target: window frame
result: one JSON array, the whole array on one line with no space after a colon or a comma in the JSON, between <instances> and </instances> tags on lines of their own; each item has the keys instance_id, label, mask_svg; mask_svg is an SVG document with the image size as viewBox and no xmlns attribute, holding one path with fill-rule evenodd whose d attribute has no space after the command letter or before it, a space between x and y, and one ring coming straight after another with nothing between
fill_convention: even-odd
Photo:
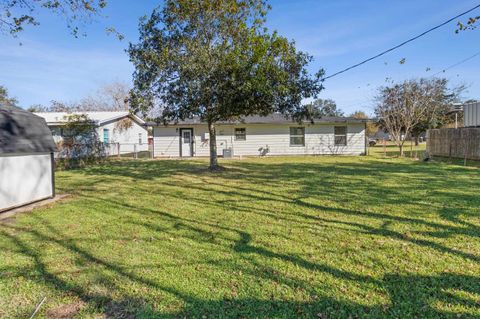
<instances>
[{"instance_id":1,"label":"window frame","mask_svg":"<svg viewBox=\"0 0 480 319\"><path fill-rule=\"evenodd\" d=\"M305 147L305 127L303 126L292 126L290 127L289 128L289 137L290 147ZM292 138L297 138L300 137L303 139L303 143L301 144L293 144L292 142ZM292 129L297 130L297 129L301 129L303 133L304 134L292 134Z\"/></svg>"},{"instance_id":2,"label":"window frame","mask_svg":"<svg viewBox=\"0 0 480 319\"><path fill-rule=\"evenodd\" d=\"M336 125L338 126L334 126L334 146L347 146L348 142L347 135L348 137L348 126L344 125ZM343 134L337 134L336 130L339 128L344 129L345 133ZM344 143L337 143L337 137L343 137L344 139Z\"/></svg>"},{"instance_id":3,"label":"window frame","mask_svg":"<svg viewBox=\"0 0 480 319\"><path fill-rule=\"evenodd\" d=\"M109 144L110 142L110 129L106 128L103 128L103 143L105 144ZM108 134L105 134L106 133Z\"/></svg>"},{"instance_id":4,"label":"window frame","mask_svg":"<svg viewBox=\"0 0 480 319\"><path fill-rule=\"evenodd\" d=\"M247 134L246 127L237 127L239 128L234 128L234 140L237 141L246 141L246 136ZM237 130L243 130L243 138L238 138L239 134L237 134ZM241 137L241 134L240 135Z\"/></svg>"},{"instance_id":5,"label":"window frame","mask_svg":"<svg viewBox=\"0 0 480 319\"><path fill-rule=\"evenodd\" d=\"M143 143L143 134L142 133L138 133L139 145L142 145Z\"/></svg>"}]
</instances>

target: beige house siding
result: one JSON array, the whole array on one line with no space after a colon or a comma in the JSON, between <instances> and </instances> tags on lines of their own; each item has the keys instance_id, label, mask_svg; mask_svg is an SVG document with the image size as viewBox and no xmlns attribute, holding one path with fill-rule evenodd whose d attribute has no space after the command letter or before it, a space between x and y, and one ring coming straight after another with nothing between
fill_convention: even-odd
<instances>
[{"instance_id":1,"label":"beige house siding","mask_svg":"<svg viewBox=\"0 0 480 319\"><path fill-rule=\"evenodd\" d=\"M330 154L353 155L362 155L365 151L365 123L337 123L339 124L330 123L326 124L301 125L291 124L256 124L234 125L217 125L217 141L218 155L222 154L223 149L231 147L235 156L272 155L325 155ZM209 145L205 135L208 131L207 125L184 125L161 127L154 127L153 131L154 139L154 157L180 157L179 147L180 149L179 128L193 128L194 134L194 156L209 156ZM290 127L305 126L305 146L290 146ZM334 146L334 126L347 126L347 146ZM234 128L246 128L246 141L235 141Z\"/></svg>"}]
</instances>

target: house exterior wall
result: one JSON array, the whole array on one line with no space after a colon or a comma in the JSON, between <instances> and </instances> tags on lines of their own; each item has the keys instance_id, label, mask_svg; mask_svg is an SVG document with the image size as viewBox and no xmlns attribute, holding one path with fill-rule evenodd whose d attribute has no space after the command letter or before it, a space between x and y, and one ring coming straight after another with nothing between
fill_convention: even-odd
<instances>
[{"instance_id":1,"label":"house exterior wall","mask_svg":"<svg viewBox=\"0 0 480 319\"><path fill-rule=\"evenodd\" d=\"M132 120L132 125L129 129L120 131L116 126L119 120L106 123L102 125L97 128L97 134L100 140L100 141L104 141L104 129L108 129L109 133L109 143L121 143L121 152L133 152L136 144L136 151L148 151L148 132L146 128L140 125L136 122Z\"/></svg>"},{"instance_id":2,"label":"house exterior wall","mask_svg":"<svg viewBox=\"0 0 480 319\"><path fill-rule=\"evenodd\" d=\"M126 130L119 131L116 126L120 119L102 124L95 129L99 140L103 142L104 140L104 129L108 129L109 135L109 143L112 144L121 143L121 153L134 152L135 147L137 151L148 151L148 132L145 127L132 120L132 126ZM63 125L49 125L55 144L63 140ZM111 152L114 153L118 152L117 145L110 145Z\"/></svg>"},{"instance_id":3,"label":"house exterior wall","mask_svg":"<svg viewBox=\"0 0 480 319\"><path fill-rule=\"evenodd\" d=\"M275 155L325 155L329 154L358 155L365 153L365 123L359 123L331 123L323 124L307 125L285 124L257 124L235 125L218 125L216 129L217 133L217 147L219 156L225 148L232 148L234 156ZM154 157L176 157L180 156L179 150L180 146L179 133L179 128L193 128L194 134L194 156L209 156L209 146L207 125L198 125L158 126L153 128L154 152ZM299 126L305 127L305 146L290 146L290 128ZM347 126L347 146L334 146L334 126ZM234 134L235 128L246 128L246 141L236 141Z\"/></svg>"},{"instance_id":4,"label":"house exterior wall","mask_svg":"<svg viewBox=\"0 0 480 319\"><path fill-rule=\"evenodd\" d=\"M52 162L50 153L44 153L40 154L0 154L0 211L30 203L36 201L52 197L54 193L52 177Z\"/></svg>"}]
</instances>

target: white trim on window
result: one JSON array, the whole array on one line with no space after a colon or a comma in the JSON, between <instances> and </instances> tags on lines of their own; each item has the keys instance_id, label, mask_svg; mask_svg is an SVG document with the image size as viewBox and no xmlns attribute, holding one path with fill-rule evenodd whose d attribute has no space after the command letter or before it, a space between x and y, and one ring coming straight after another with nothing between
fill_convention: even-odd
<instances>
[{"instance_id":1,"label":"white trim on window","mask_svg":"<svg viewBox=\"0 0 480 319\"><path fill-rule=\"evenodd\" d=\"M348 131L347 126L334 126L334 145L337 146L347 146L347 135Z\"/></svg>"},{"instance_id":2,"label":"white trim on window","mask_svg":"<svg viewBox=\"0 0 480 319\"><path fill-rule=\"evenodd\" d=\"M246 128L244 127L240 127L242 128L234 128L234 140L237 141L246 141Z\"/></svg>"},{"instance_id":3,"label":"white trim on window","mask_svg":"<svg viewBox=\"0 0 480 319\"><path fill-rule=\"evenodd\" d=\"M304 147L305 145L305 127L297 126L295 127L290 127L290 147Z\"/></svg>"}]
</instances>

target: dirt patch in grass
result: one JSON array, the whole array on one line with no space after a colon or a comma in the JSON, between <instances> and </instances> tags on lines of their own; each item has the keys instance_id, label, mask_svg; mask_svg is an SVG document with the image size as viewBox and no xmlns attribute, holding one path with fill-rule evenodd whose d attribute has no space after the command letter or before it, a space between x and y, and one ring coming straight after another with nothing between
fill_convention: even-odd
<instances>
[{"instance_id":1,"label":"dirt patch in grass","mask_svg":"<svg viewBox=\"0 0 480 319\"><path fill-rule=\"evenodd\" d=\"M82 302L74 302L76 303L67 304L48 310L46 313L47 318L58 319L67 319L74 318L75 315L86 305Z\"/></svg>"},{"instance_id":2,"label":"dirt patch in grass","mask_svg":"<svg viewBox=\"0 0 480 319\"><path fill-rule=\"evenodd\" d=\"M146 302L140 299L134 298L128 298L117 301L113 301L108 304L105 313L105 318L126 319L134 319L138 317L137 314L146 308Z\"/></svg>"}]
</instances>

